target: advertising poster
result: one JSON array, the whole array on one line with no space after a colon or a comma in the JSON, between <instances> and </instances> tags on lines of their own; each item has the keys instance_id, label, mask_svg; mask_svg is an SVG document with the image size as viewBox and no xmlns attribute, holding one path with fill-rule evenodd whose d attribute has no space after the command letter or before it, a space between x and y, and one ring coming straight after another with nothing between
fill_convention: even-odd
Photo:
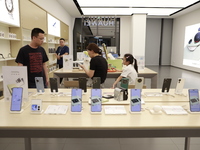
<instances>
[{"instance_id":1,"label":"advertising poster","mask_svg":"<svg viewBox=\"0 0 200 150\"><path fill-rule=\"evenodd\" d=\"M69 70L67 71L71 70L72 72L73 68L73 56L71 55L63 55L63 70Z\"/></svg>"}]
</instances>

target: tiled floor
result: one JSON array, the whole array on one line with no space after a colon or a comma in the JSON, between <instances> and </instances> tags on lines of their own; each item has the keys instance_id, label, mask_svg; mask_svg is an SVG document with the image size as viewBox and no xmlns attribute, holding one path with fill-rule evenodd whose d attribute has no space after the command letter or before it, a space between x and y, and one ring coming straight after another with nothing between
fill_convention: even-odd
<instances>
[{"instance_id":1,"label":"tiled floor","mask_svg":"<svg viewBox=\"0 0 200 150\"><path fill-rule=\"evenodd\" d=\"M124 139L118 138L113 138L109 139L105 138L91 139L81 139L51 138L32 138L32 150L184 150L184 138L122 138ZM161 88L164 77L171 77L172 81L171 88L175 88L176 84L178 78L185 78L186 82L184 88L196 88L200 89L200 74L198 73L188 71L173 67L166 66L162 67L152 66L147 67L158 72L158 79L157 88ZM0 150L25 150L24 145L24 139L20 138L0 138ZM200 150L200 138L191 138L190 150ZM150 86L150 82L147 78L145 81L148 89ZM112 85L112 81L108 82L108 84Z\"/></svg>"}]
</instances>

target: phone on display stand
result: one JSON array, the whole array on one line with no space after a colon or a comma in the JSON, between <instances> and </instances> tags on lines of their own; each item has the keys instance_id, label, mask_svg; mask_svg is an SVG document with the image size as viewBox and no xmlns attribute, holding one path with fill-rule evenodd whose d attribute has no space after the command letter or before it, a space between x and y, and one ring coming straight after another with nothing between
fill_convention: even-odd
<instances>
[{"instance_id":1,"label":"phone on display stand","mask_svg":"<svg viewBox=\"0 0 200 150\"><path fill-rule=\"evenodd\" d=\"M128 89L129 81L129 79L127 78L122 78L121 81L120 87L125 88L123 89Z\"/></svg>"},{"instance_id":2,"label":"phone on display stand","mask_svg":"<svg viewBox=\"0 0 200 150\"><path fill-rule=\"evenodd\" d=\"M40 99L32 99L31 110L32 113L41 113L42 111L42 100Z\"/></svg>"},{"instance_id":3,"label":"phone on display stand","mask_svg":"<svg viewBox=\"0 0 200 150\"><path fill-rule=\"evenodd\" d=\"M130 111L133 112L140 112L141 110L141 89L131 89L131 96L130 107Z\"/></svg>"},{"instance_id":4,"label":"phone on display stand","mask_svg":"<svg viewBox=\"0 0 200 150\"><path fill-rule=\"evenodd\" d=\"M199 112L200 111L199 96L199 90L197 89L189 89L188 91L189 95L189 99L190 111L193 112Z\"/></svg>"},{"instance_id":5,"label":"phone on display stand","mask_svg":"<svg viewBox=\"0 0 200 150\"><path fill-rule=\"evenodd\" d=\"M58 92L58 89L57 78L50 78L50 84L51 92Z\"/></svg>"},{"instance_id":6,"label":"phone on display stand","mask_svg":"<svg viewBox=\"0 0 200 150\"><path fill-rule=\"evenodd\" d=\"M169 92L170 87L171 83L171 80L173 79L169 78L164 78L163 82L162 91L163 92Z\"/></svg>"},{"instance_id":7,"label":"phone on display stand","mask_svg":"<svg viewBox=\"0 0 200 150\"><path fill-rule=\"evenodd\" d=\"M71 93L72 91L71 98L71 112L81 112L82 110L82 89L72 89Z\"/></svg>"},{"instance_id":8,"label":"phone on display stand","mask_svg":"<svg viewBox=\"0 0 200 150\"><path fill-rule=\"evenodd\" d=\"M84 77L80 77L79 80L79 88L83 90L85 91L83 92L87 92L87 79Z\"/></svg>"},{"instance_id":9,"label":"phone on display stand","mask_svg":"<svg viewBox=\"0 0 200 150\"><path fill-rule=\"evenodd\" d=\"M101 89L91 89L91 112L101 112L102 110L102 93Z\"/></svg>"},{"instance_id":10,"label":"phone on display stand","mask_svg":"<svg viewBox=\"0 0 200 150\"><path fill-rule=\"evenodd\" d=\"M176 84L175 94L182 94L183 89L185 81L186 80L182 78L178 78L177 85Z\"/></svg>"},{"instance_id":11,"label":"phone on display stand","mask_svg":"<svg viewBox=\"0 0 200 150\"><path fill-rule=\"evenodd\" d=\"M43 77L35 77L35 82L38 94L39 93L45 92L44 91L44 86Z\"/></svg>"},{"instance_id":12,"label":"phone on display stand","mask_svg":"<svg viewBox=\"0 0 200 150\"><path fill-rule=\"evenodd\" d=\"M93 85L92 83L94 89L100 89L101 79L100 77L93 77L92 81Z\"/></svg>"},{"instance_id":13,"label":"phone on display stand","mask_svg":"<svg viewBox=\"0 0 200 150\"><path fill-rule=\"evenodd\" d=\"M142 89L144 84L144 77L137 77L135 80L135 89Z\"/></svg>"},{"instance_id":14,"label":"phone on display stand","mask_svg":"<svg viewBox=\"0 0 200 150\"><path fill-rule=\"evenodd\" d=\"M20 112L21 111L22 103L23 92L23 88L21 87L13 87L12 90L11 104L10 111L16 111Z\"/></svg>"}]
</instances>

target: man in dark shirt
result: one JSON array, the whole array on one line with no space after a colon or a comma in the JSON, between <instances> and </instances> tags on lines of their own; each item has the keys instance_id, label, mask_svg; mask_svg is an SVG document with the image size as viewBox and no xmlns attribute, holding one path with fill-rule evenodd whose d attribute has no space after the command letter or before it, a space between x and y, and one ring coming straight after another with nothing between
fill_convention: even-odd
<instances>
[{"instance_id":1,"label":"man in dark shirt","mask_svg":"<svg viewBox=\"0 0 200 150\"><path fill-rule=\"evenodd\" d=\"M43 77L44 82L44 86L47 87L49 82L48 71L46 62L48 61L48 58L46 53L43 47L40 46L42 45L44 38L44 32L42 29L38 28L34 28L31 33L31 40L30 44L23 47L19 50L17 57L15 61L17 64L18 62L18 66L27 66L28 82L28 87L31 88L36 88L35 79L35 77Z\"/></svg>"}]
</instances>

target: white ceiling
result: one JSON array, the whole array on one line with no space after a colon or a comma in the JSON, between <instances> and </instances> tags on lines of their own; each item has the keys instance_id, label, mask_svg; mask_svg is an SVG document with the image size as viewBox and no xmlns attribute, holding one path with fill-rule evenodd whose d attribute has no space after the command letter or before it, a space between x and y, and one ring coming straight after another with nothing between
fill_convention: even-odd
<instances>
[{"instance_id":1,"label":"white ceiling","mask_svg":"<svg viewBox=\"0 0 200 150\"><path fill-rule=\"evenodd\" d=\"M200 5L197 0L144 0L140 0L136 1L132 0L103 0L99 1L95 0L76 0L81 8L82 11L84 15L111 15L120 16L122 15L129 16L135 13L144 13L148 15L147 17L168 18L173 18L189 12L194 10L200 8ZM81 15L75 4L73 0L57 0L65 9L70 15L76 18L80 18L82 16ZM177 11L181 11L174 15L170 16L169 15ZM187 7L194 3L196 3L197 4L190 6L192 7Z\"/></svg>"}]
</instances>

